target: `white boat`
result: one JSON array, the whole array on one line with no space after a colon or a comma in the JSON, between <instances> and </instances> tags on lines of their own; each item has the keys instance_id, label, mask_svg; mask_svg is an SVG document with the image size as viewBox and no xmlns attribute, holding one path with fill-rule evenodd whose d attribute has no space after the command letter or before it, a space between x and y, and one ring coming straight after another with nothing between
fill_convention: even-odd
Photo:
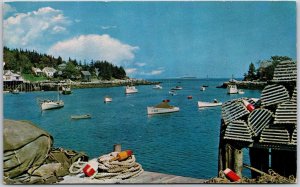
<instances>
[{"instance_id":1,"label":"white boat","mask_svg":"<svg viewBox=\"0 0 300 187\"><path fill-rule=\"evenodd\" d=\"M238 92L238 94L244 94L245 92L241 89L239 89Z\"/></svg>"},{"instance_id":2,"label":"white boat","mask_svg":"<svg viewBox=\"0 0 300 187\"><path fill-rule=\"evenodd\" d=\"M202 91L205 91L206 88L203 86L199 89Z\"/></svg>"},{"instance_id":3,"label":"white boat","mask_svg":"<svg viewBox=\"0 0 300 187\"><path fill-rule=\"evenodd\" d=\"M138 88L137 90L134 86L126 86L125 91L126 95L127 94L137 93L138 92Z\"/></svg>"},{"instance_id":4,"label":"white boat","mask_svg":"<svg viewBox=\"0 0 300 187\"><path fill-rule=\"evenodd\" d=\"M162 89L162 86L158 84L154 86L153 89Z\"/></svg>"},{"instance_id":5,"label":"white boat","mask_svg":"<svg viewBox=\"0 0 300 187\"><path fill-rule=\"evenodd\" d=\"M180 86L176 86L176 87L171 88L171 90L180 90L184 89Z\"/></svg>"},{"instance_id":6,"label":"white boat","mask_svg":"<svg viewBox=\"0 0 300 187\"><path fill-rule=\"evenodd\" d=\"M48 99L40 100L39 101L41 108L41 110L45 110L56 109L64 107L64 103L61 99L60 101L59 94L59 90L58 93L57 100L52 100Z\"/></svg>"},{"instance_id":7,"label":"white boat","mask_svg":"<svg viewBox=\"0 0 300 187\"><path fill-rule=\"evenodd\" d=\"M14 94L19 94L21 92L17 89L14 89L14 91L13 89L11 93Z\"/></svg>"},{"instance_id":8,"label":"white boat","mask_svg":"<svg viewBox=\"0 0 300 187\"><path fill-rule=\"evenodd\" d=\"M72 93L71 88L72 87L62 87L62 92L60 92L64 95L68 95Z\"/></svg>"},{"instance_id":9,"label":"white boat","mask_svg":"<svg viewBox=\"0 0 300 187\"><path fill-rule=\"evenodd\" d=\"M238 92L238 90L236 84L231 84L233 83L227 85L227 93L230 94L237 94Z\"/></svg>"},{"instance_id":10,"label":"white boat","mask_svg":"<svg viewBox=\"0 0 300 187\"><path fill-rule=\"evenodd\" d=\"M222 103L217 101L211 102L206 102L198 101L198 106L199 108L212 107L221 106L222 104Z\"/></svg>"},{"instance_id":11,"label":"white boat","mask_svg":"<svg viewBox=\"0 0 300 187\"><path fill-rule=\"evenodd\" d=\"M168 94L171 94L173 96L178 94L174 91L172 90L168 92L170 93Z\"/></svg>"},{"instance_id":12,"label":"white boat","mask_svg":"<svg viewBox=\"0 0 300 187\"><path fill-rule=\"evenodd\" d=\"M151 107L147 107L147 113L148 115L157 114L170 113L174 112L178 112L180 110L179 107L172 106L167 103L169 102L164 100L163 102L155 106Z\"/></svg>"},{"instance_id":13,"label":"white boat","mask_svg":"<svg viewBox=\"0 0 300 187\"><path fill-rule=\"evenodd\" d=\"M72 114L71 119L87 119L91 118L91 115L89 114L85 114L81 115L73 115Z\"/></svg>"},{"instance_id":14,"label":"white boat","mask_svg":"<svg viewBox=\"0 0 300 187\"><path fill-rule=\"evenodd\" d=\"M104 103L112 102L112 98L108 96L104 97Z\"/></svg>"},{"instance_id":15,"label":"white boat","mask_svg":"<svg viewBox=\"0 0 300 187\"><path fill-rule=\"evenodd\" d=\"M43 110L47 110L60 108L64 107L64 102L61 100L54 101L52 100L42 100L40 106L41 104L41 109Z\"/></svg>"}]
</instances>

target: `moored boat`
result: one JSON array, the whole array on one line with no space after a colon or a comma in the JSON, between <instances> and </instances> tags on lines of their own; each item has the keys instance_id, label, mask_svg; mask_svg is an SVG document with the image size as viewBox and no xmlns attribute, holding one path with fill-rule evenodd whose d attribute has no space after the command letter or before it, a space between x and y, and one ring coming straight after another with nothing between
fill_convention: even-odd
<instances>
[{"instance_id":1,"label":"moored boat","mask_svg":"<svg viewBox=\"0 0 300 187\"><path fill-rule=\"evenodd\" d=\"M89 114L85 114L81 115L73 115L72 114L71 119L87 119L91 118L91 115Z\"/></svg>"},{"instance_id":2,"label":"moored boat","mask_svg":"<svg viewBox=\"0 0 300 187\"><path fill-rule=\"evenodd\" d=\"M136 89L135 86L126 86L125 91L126 95L127 94L137 93L138 91L137 87Z\"/></svg>"},{"instance_id":3,"label":"moored boat","mask_svg":"<svg viewBox=\"0 0 300 187\"><path fill-rule=\"evenodd\" d=\"M44 99L46 100L41 100L40 103L41 109L44 110L56 109L64 107L64 102L61 100L53 101L55 100Z\"/></svg>"},{"instance_id":4,"label":"moored boat","mask_svg":"<svg viewBox=\"0 0 300 187\"><path fill-rule=\"evenodd\" d=\"M112 102L112 98L108 96L105 96L104 99L104 103Z\"/></svg>"},{"instance_id":5,"label":"moored boat","mask_svg":"<svg viewBox=\"0 0 300 187\"><path fill-rule=\"evenodd\" d=\"M222 103L215 100L213 101L215 102L206 102L198 101L198 106L199 108L212 107L221 106L222 104Z\"/></svg>"},{"instance_id":6,"label":"moored boat","mask_svg":"<svg viewBox=\"0 0 300 187\"><path fill-rule=\"evenodd\" d=\"M241 89L239 89L238 92L238 94L244 94L245 92Z\"/></svg>"},{"instance_id":7,"label":"moored boat","mask_svg":"<svg viewBox=\"0 0 300 187\"><path fill-rule=\"evenodd\" d=\"M153 86L153 89L162 89L162 86L160 84L156 84L158 85Z\"/></svg>"},{"instance_id":8,"label":"moored boat","mask_svg":"<svg viewBox=\"0 0 300 187\"><path fill-rule=\"evenodd\" d=\"M21 92L17 89L14 89L14 91L13 89L11 93L14 94L19 94Z\"/></svg>"},{"instance_id":9,"label":"moored boat","mask_svg":"<svg viewBox=\"0 0 300 187\"><path fill-rule=\"evenodd\" d=\"M60 92L64 95L68 95L72 93L71 88L72 87L64 87L63 85L62 90L62 92Z\"/></svg>"},{"instance_id":10,"label":"moored boat","mask_svg":"<svg viewBox=\"0 0 300 187\"><path fill-rule=\"evenodd\" d=\"M171 94L173 96L178 94L173 90L172 90L168 92L170 93L168 94Z\"/></svg>"},{"instance_id":11,"label":"moored boat","mask_svg":"<svg viewBox=\"0 0 300 187\"><path fill-rule=\"evenodd\" d=\"M184 89L180 86L176 86L176 87L171 88L171 90L180 90Z\"/></svg>"},{"instance_id":12,"label":"moored boat","mask_svg":"<svg viewBox=\"0 0 300 187\"><path fill-rule=\"evenodd\" d=\"M233 83L231 83L227 85L227 93L230 94L237 94L238 92L237 85Z\"/></svg>"},{"instance_id":13,"label":"moored boat","mask_svg":"<svg viewBox=\"0 0 300 187\"><path fill-rule=\"evenodd\" d=\"M205 91L206 88L203 86L199 89L202 91Z\"/></svg>"},{"instance_id":14,"label":"moored boat","mask_svg":"<svg viewBox=\"0 0 300 187\"><path fill-rule=\"evenodd\" d=\"M172 106L168 104L169 100L162 100L164 101L159 104L155 106L149 107L147 107L147 113L148 115L157 114L170 113L174 112L178 112L180 110L179 107Z\"/></svg>"}]
</instances>

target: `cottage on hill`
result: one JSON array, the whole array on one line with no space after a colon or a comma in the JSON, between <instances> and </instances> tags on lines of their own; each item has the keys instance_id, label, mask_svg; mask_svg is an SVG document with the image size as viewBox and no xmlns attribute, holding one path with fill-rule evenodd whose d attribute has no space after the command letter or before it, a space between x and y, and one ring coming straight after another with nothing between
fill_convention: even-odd
<instances>
[{"instance_id":1,"label":"cottage on hill","mask_svg":"<svg viewBox=\"0 0 300 187\"><path fill-rule=\"evenodd\" d=\"M42 71L47 77L51 78L55 75L54 74L57 70L52 67L45 67L45 69L44 67Z\"/></svg>"},{"instance_id":2,"label":"cottage on hill","mask_svg":"<svg viewBox=\"0 0 300 187\"><path fill-rule=\"evenodd\" d=\"M81 73L83 81L90 82L91 80L91 73L88 71L81 71Z\"/></svg>"},{"instance_id":3,"label":"cottage on hill","mask_svg":"<svg viewBox=\"0 0 300 187\"><path fill-rule=\"evenodd\" d=\"M39 68L32 67L32 69L33 73L37 76L41 76L43 73L43 71Z\"/></svg>"}]
</instances>

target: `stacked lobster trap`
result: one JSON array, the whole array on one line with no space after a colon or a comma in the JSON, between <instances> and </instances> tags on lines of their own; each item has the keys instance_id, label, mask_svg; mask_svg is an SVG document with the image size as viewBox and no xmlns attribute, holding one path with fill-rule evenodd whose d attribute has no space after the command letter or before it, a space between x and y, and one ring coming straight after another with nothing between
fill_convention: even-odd
<instances>
[{"instance_id":1,"label":"stacked lobster trap","mask_svg":"<svg viewBox=\"0 0 300 187\"><path fill-rule=\"evenodd\" d=\"M241 175L242 166L243 168L241 149L245 148L249 149L249 154L251 166L256 168L262 171L267 172L270 168L284 176L292 175L296 176L296 169L297 165L296 161L297 137L297 90L296 86L297 74L297 70L296 63L292 61L282 61L276 67L274 72L273 79L262 91L260 98L241 98L225 102L222 106L222 122L220 132L219 159L219 170L223 170L228 167L234 169L237 173ZM255 172L252 172L252 177L256 177Z\"/></svg>"}]
</instances>

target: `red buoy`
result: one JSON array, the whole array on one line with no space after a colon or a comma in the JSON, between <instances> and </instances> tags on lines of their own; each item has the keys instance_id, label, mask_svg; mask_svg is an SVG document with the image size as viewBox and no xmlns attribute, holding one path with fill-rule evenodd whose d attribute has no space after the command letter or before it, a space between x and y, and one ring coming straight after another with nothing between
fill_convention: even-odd
<instances>
[{"instance_id":1,"label":"red buoy","mask_svg":"<svg viewBox=\"0 0 300 187\"><path fill-rule=\"evenodd\" d=\"M246 100L242 100L244 105L247 109L247 110L251 112L256 108L254 106L247 101Z\"/></svg>"},{"instance_id":2,"label":"red buoy","mask_svg":"<svg viewBox=\"0 0 300 187\"><path fill-rule=\"evenodd\" d=\"M192 99L192 96L189 96L186 98L191 99Z\"/></svg>"},{"instance_id":3,"label":"red buoy","mask_svg":"<svg viewBox=\"0 0 300 187\"><path fill-rule=\"evenodd\" d=\"M165 100L162 101L164 102L170 102L170 100L169 99L165 99Z\"/></svg>"},{"instance_id":4,"label":"red buoy","mask_svg":"<svg viewBox=\"0 0 300 187\"><path fill-rule=\"evenodd\" d=\"M228 168L224 170L224 173L226 176L227 177L231 180L229 181L235 182L240 180L241 179L236 173L231 170L231 169Z\"/></svg>"},{"instance_id":5,"label":"red buoy","mask_svg":"<svg viewBox=\"0 0 300 187\"><path fill-rule=\"evenodd\" d=\"M96 175L96 173L98 169L98 164L97 160L92 160L88 162L83 169L84 174L89 177L93 176L95 173Z\"/></svg>"}]
</instances>

